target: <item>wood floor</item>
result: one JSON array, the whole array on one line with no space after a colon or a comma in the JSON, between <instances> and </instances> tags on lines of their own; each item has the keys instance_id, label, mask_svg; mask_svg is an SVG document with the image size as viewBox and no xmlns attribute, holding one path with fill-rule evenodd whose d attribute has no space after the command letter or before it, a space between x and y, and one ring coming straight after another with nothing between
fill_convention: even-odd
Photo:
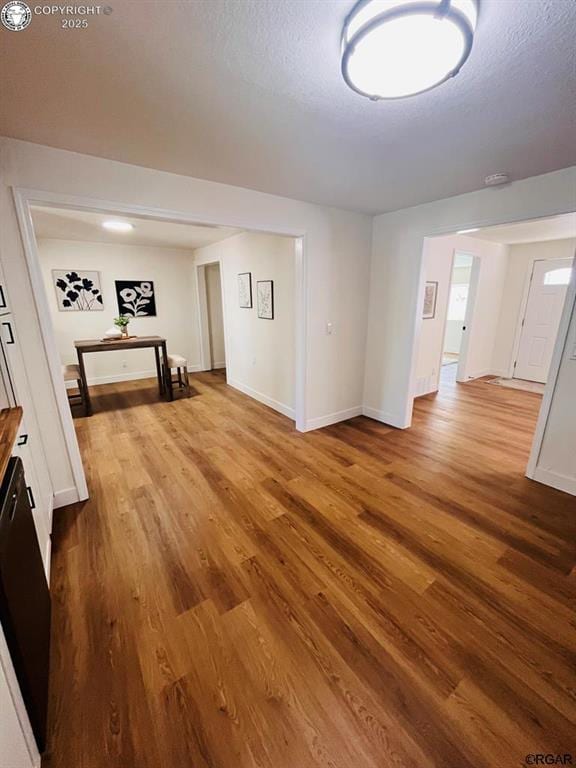
<instances>
[{"instance_id":1,"label":"wood floor","mask_svg":"<svg viewBox=\"0 0 576 768\"><path fill-rule=\"evenodd\" d=\"M575 498L523 478L540 397L479 382L462 385L448 382L438 395L418 399L413 429L400 432L362 417L312 433L298 434L287 419L228 387L220 373L193 375L194 397L169 403L158 402L154 380L98 387L94 417L76 419L92 500L56 513L53 564L54 611L48 753L43 764L53 768L503 768L523 766L528 753L576 753Z\"/></svg>"}]
</instances>

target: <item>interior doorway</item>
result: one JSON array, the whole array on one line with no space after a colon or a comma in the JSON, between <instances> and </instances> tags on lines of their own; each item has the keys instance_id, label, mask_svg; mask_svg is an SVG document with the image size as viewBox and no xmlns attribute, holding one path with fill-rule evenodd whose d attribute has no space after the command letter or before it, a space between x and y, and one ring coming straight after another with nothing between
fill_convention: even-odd
<instances>
[{"instance_id":1,"label":"interior doorway","mask_svg":"<svg viewBox=\"0 0 576 768\"><path fill-rule=\"evenodd\" d=\"M466 317L469 300L473 261L473 255L456 252L454 256L449 292L447 313L441 367L458 365L462 355L462 348L466 326Z\"/></svg>"},{"instance_id":2,"label":"interior doorway","mask_svg":"<svg viewBox=\"0 0 576 768\"><path fill-rule=\"evenodd\" d=\"M226 368L226 359L224 326L221 271L220 264L216 262L205 266L205 282L208 337L208 358L211 370L220 370Z\"/></svg>"}]
</instances>

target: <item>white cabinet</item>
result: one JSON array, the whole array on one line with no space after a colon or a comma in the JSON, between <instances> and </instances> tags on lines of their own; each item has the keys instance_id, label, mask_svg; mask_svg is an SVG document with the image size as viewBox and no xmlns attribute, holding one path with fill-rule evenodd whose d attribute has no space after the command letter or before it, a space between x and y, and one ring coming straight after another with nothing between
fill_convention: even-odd
<instances>
[{"instance_id":1,"label":"white cabinet","mask_svg":"<svg viewBox=\"0 0 576 768\"><path fill-rule=\"evenodd\" d=\"M24 705L2 628L0 627L0 768L38 768L40 764L40 757Z\"/></svg>"}]
</instances>

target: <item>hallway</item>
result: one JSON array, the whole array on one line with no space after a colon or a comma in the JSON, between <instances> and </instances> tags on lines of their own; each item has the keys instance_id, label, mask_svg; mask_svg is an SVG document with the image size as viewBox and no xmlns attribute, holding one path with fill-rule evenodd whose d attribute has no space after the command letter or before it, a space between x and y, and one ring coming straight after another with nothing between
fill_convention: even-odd
<instances>
[{"instance_id":1,"label":"hallway","mask_svg":"<svg viewBox=\"0 0 576 768\"><path fill-rule=\"evenodd\" d=\"M476 383L443 385L440 394L417 399L413 429L399 431L363 417L307 434L296 433L289 420L228 386L219 372L192 375L193 397L168 403L156 401L153 381L139 381L94 387L94 416L76 421L92 499L56 513L53 555L53 616L50 741L44 768L350 768L490 768L522 764L528 752L572 752L576 707L574 700L576 519L572 497L523 478L540 400L537 395Z\"/></svg>"}]
</instances>

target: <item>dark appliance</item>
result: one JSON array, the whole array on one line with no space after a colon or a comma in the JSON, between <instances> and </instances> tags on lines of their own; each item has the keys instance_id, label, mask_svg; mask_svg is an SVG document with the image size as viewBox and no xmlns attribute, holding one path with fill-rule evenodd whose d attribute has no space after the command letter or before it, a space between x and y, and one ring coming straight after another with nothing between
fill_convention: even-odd
<instances>
[{"instance_id":1,"label":"dark appliance","mask_svg":"<svg viewBox=\"0 0 576 768\"><path fill-rule=\"evenodd\" d=\"M49 662L50 620L51 611L50 596L31 509L32 500L28 493L21 458L13 457L9 462L0 490L0 620L35 738L40 752L45 750Z\"/></svg>"}]
</instances>

